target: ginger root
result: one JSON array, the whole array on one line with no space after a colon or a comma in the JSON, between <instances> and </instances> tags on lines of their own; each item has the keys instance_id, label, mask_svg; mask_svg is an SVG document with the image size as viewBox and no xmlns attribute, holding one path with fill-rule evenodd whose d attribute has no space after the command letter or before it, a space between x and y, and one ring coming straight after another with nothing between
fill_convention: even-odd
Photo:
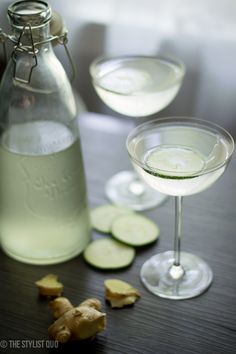
<instances>
[{"instance_id":1,"label":"ginger root","mask_svg":"<svg viewBox=\"0 0 236 354\"><path fill-rule=\"evenodd\" d=\"M56 319L60 317L66 312L74 308L74 307L69 300L65 297L59 297L49 302L49 308L52 310L54 318L56 318Z\"/></svg>"},{"instance_id":2,"label":"ginger root","mask_svg":"<svg viewBox=\"0 0 236 354\"><path fill-rule=\"evenodd\" d=\"M88 299L81 303L78 307L74 307L67 298L63 297L59 297L48 304L52 310L54 315L57 319L48 329L49 335L51 339L57 340L62 343L72 340L93 339L96 334L97 333L105 329L106 323L106 314L101 312L101 302L97 299Z\"/></svg>"},{"instance_id":3,"label":"ginger root","mask_svg":"<svg viewBox=\"0 0 236 354\"><path fill-rule=\"evenodd\" d=\"M45 296L61 296L61 295L63 291L64 287L62 283L58 282L58 276L54 274L48 274L41 279L35 282L36 286L37 285L39 292L40 295Z\"/></svg>"},{"instance_id":4,"label":"ginger root","mask_svg":"<svg viewBox=\"0 0 236 354\"><path fill-rule=\"evenodd\" d=\"M110 304L112 308L121 308L128 305L134 304L140 296L140 294L138 290L133 287L129 283L122 281L118 279L108 279L104 281L105 291L105 295L106 299Z\"/></svg>"}]
</instances>

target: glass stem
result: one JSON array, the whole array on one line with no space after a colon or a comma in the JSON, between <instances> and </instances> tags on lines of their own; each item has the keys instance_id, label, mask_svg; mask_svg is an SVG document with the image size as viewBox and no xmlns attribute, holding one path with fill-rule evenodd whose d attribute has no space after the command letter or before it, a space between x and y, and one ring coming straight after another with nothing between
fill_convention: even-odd
<instances>
[{"instance_id":1,"label":"glass stem","mask_svg":"<svg viewBox=\"0 0 236 354\"><path fill-rule=\"evenodd\" d=\"M180 254L181 244L182 224L182 209L183 197L181 196L176 196L175 199L175 230L174 249L174 264L175 266L179 266L180 264Z\"/></svg>"},{"instance_id":2,"label":"glass stem","mask_svg":"<svg viewBox=\"0 0 236 354\"><path fill-rule=\"evenodd\" d=\"M174 250L174 261L173 265L169 268L169 273L173 279L177 280L182 278L184 274L184 270L180 262L180 255L181 243L182 223L182 209L183 197L181 196L176 196L175 199L175 229Z\"/></svg>"}]
</instances>

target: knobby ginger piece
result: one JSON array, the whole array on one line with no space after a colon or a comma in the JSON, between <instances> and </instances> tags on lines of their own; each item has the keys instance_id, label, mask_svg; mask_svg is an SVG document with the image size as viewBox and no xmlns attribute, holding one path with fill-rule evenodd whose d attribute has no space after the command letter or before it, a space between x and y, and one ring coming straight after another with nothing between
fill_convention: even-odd
<instances>
[{"instance_id":1,"label":"knobby ginger piece","mask_svg":"<svg viewBox=\"0 0 236 354\"><path fill-rule=\"evenodd\" d=\"M94 298L91 298L87 299L78 305L81 307L82 306L87 306L95 309L101 312L102 308L102 304L101 303L98 299Z\"/></svg>"},{"instance_id":2,"label":"knobby ginger piece","mask_svg":"<svg viewBox=\"0 0 236 354\"><path fill-rule=\"evenodd\" d=\"M47 296L59 296L62 294L64 287L62 283L58 282L58 276L54 274L48 274L41 279L35 282L36 286L37 285L39 292L40 295Z\"/></svg>"},{"instance_id":3,"label":"knobby ginger piece","mask_svg":"<svg viewBox=\"0 0 236 354\"><path fill-rule=\"evenodd\" d=\"M54 318L56 318L56 319L60 317L66 312L70 310L74 307L69 300L65 297L57 297L57 298L49 302L49 308L52 310Z\"/></svg>"},{"instance_id":4,"label":"knobby ginger piece","mask_svg":"<svg viewBox=\"0 0 236 354\"><path fill-rule=\"evenodd\" d=\"M106 300L110 303L112 308L121 308L128 305L134 304L140 296L140 294L138 290L128 283L120 280L118 279L108 279L104 281L105 289L105 294Z\"/></svg>"},{"instance_id":5,"label":"knobby ginger piece","mask_svg":"<svg viewBox=\"0 0 236 354\"><path fill-rule=\"evenodd\" d=\"M105 329L106 323L106 314L97 309L101 309L101 302L97 299L88 299L83 302L77 307L73 307L68 299L62 297L56 299L52 301L50 306L53 311L57 308L57 314L62 313L52 325L48 328L49 335L51 339L57 340L62 343L72 340L93 339L97 333ZM68 311L63 312L66 307L68 307ZM72 307L70 309L70 304ZM61 306L63 310L60 309Z\"/></svg>"}]
</instances>

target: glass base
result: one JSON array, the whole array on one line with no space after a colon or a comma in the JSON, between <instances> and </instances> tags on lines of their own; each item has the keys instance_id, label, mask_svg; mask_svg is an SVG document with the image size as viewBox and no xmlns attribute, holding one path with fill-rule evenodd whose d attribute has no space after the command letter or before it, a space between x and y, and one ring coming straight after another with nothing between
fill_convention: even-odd
<instances>
[{"instance_id":1,"label":"glass base","mask_svg":"<svg viewBox=\"0 0 236 354\"><path fill-rule=\"evenodd\" d=\"M6 247L2 246L2 248L5 254L14 259L17 261L28 264L39 265L50 265L62 263L70 260L82 253L87 244L82 247L81 246L78 248L69 253L63 254L59 254L58 256L52 255L54 256L45 256L44 258L34 257L33 252L32 252L31 256L22 255L22 254L15 252L11 250Z\"/></svg>"},{"instance_id":2,"label":"glass base","mask_svg":"<svg viewBox=\"0 0 236 354\"><path fill-rule=\"evenodd\" d=\"M127 207L137 211L141 211L155 207L161 204L169 197L152 189L139 179L137 174L133 171L123 171L113 176L107 183L106 186L106 195L113 203Z\"/></svg>"},{"instance_id":3,"label":"glass base","mask_svg":"<svg viewBox=\"0 0 236 354\"><path fill-rule=\"evenodd\" d=\"M181 252L180 260L182 265L178 267L173 266L174 260L174 251L163 252L152 257L143 264L140 275L143 283L150 292L158 296L165 298L176 300L186 299L196 297L205 291L211 285L213 278L213 274L211 269L207 264L207 263L200 258L194 255L185 252Z\"/></svg>"}]
</instances>

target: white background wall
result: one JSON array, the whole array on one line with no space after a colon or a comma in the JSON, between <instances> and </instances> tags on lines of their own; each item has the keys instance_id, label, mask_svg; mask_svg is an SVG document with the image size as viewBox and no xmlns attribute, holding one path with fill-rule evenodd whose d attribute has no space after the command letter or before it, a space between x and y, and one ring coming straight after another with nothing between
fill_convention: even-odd
<instances>
[{"instance_id":1,"label":"white background wall","mask_svg":"<svg viewBox=\"0 0 236 354\"><path fill-rule=\"evenodd\" d=\"M217 122L232 130L236 135L236 0L230 0L90 0L50 0L51 6L63 16L69 31L69 45L78 69L78 77L75 84L90 110L105 111L109 112L96 96L92 88L88 72L89 64L96 56L104 54L112 55L134 53L153 55L158 53L176 56L183 60L186 65L187 73L182 89L175 101L159 115L180 114L197 116ZM6 28L5 9L11 1L5 0L0 0L0 27ZM62 61L66 61L62 50L56 50Z\"/></svg>"}]
</instances>

